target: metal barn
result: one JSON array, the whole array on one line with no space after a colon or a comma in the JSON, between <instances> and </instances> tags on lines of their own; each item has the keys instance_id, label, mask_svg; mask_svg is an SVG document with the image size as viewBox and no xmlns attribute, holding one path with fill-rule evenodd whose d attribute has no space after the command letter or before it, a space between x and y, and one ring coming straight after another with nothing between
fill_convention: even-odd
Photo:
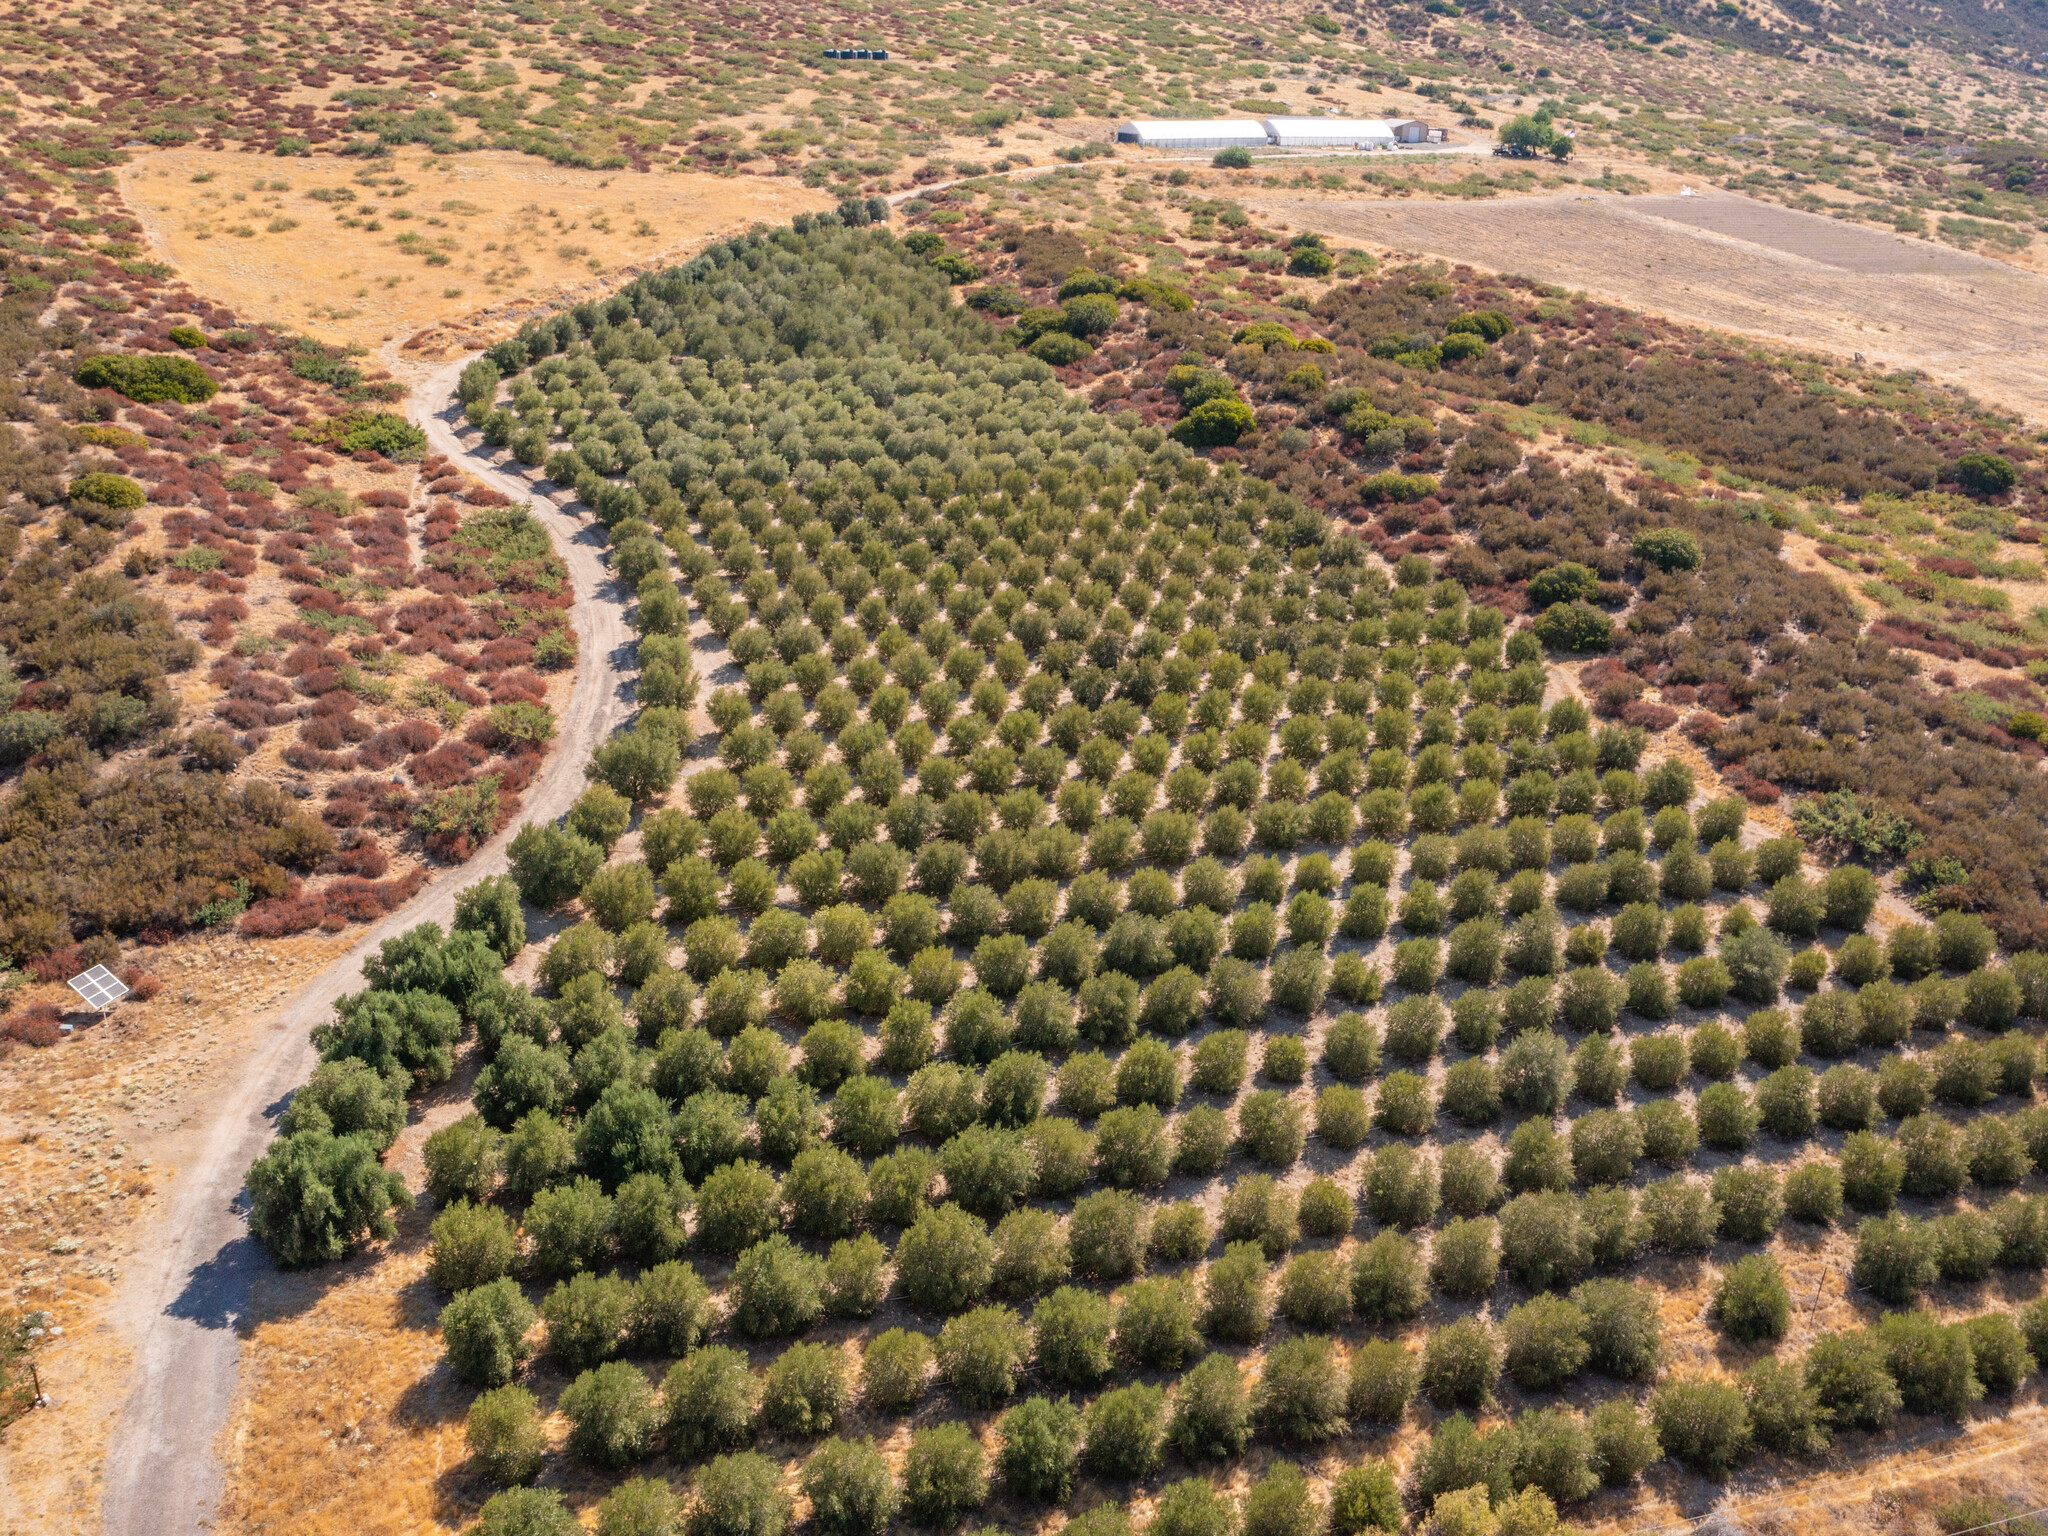
<instances>
[{"instance_id":1,"label":"metal barn","mask_svg":"<svg viewBox=\"0 0 2048 1536\"><path fill-rule=\"evenodd\" d=\"M1428 124L1420 120L1391 120L1387 125L1393 133L1396 140L1401 143L1424 143L1430 140L1430 130Z\"/></svg>"},{"instance_id":2,"label":"metal barn","mask_svg":"<svg viewBox=\"0 0 2048 1536\"><path fill-rule=\"evenodd\" d=\"M1196 150L1239 146L1266 146L1271 140L1260 122L1246 119L1217 119L1213 120L1136 120L1122 124L1115 132L1115 142L1149 147Z\"/></svg>"},{"instance_id":3,"label":"metal barn","mask_svg":"<svg viewBox=\"0 0 2048 1536\"><path fill-rule=\"evenodd\" d=\"M1398 140L1392 125L1384 120L1372 120L1314 117L1273 117L1261 121L1270 143L1286 148L1325 147L1361 148L1390 147Z\"/></svg>"}]
</instances>

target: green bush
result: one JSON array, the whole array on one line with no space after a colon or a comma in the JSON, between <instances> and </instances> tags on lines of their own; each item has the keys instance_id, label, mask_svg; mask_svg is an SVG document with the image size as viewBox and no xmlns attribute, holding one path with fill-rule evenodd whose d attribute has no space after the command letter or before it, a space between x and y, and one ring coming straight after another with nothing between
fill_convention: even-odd
<instances>
[{"instance_id":1,"label":"green bush","mask_svg":"<svg viewBox=\"0 0 2048 1536\"><path fill-rule=\"evenodd\" d=\"M872 1410L884 1413L902 1413L913 1407L923 1395L925 1370L934 1357L932 1347L927 1335L892 1327L871 1340L863 1353L860 1380L860 1394L863 1402Z\"/></svg>"},{"instance_id":2,"label":"green bush","mask_svg":"<svg viewBox=\"0 0 2048 1536\"><path fill-rule=\"evenodd\" d=\"M626 1319L626 1337L629 1351L674 1357L685 1354L699 1345L711 1322L710 1293L691 1265L672 1260L645 1268L631 1290Z\"/></svg>"},{"instance_id":3,"label":"green bush","mask_svg":"<svg viewBox=\"0 0 2048 1536\"><path fill-rule=\"evenodd\" d=\"M1166 1396L1161 1388L1135 1384L1105 1392L1093 1400L1083 1412L1083 1457L1091 1470L1104 1477L1135 1478L1149 1475L1160 1463L1164 1429Z\"/></svg>"},{"instance_id":4,"label":"green bush","mask_svg":"<svg viewBox=\"0 0 2048 1536\"><path fill-rule=\"evenodd\" d=\"M1116 1313L1108 1301L1090 1292L1064 1285L1038 1303L1032 1314L1033 1349L1038 1368L1054 1380L1080 1387L1092 1386L1108 1375L1114 1366L1111 1348Z\"/></svg>"},{"instance_id":5,"label":"green bush","mask_svg":"<svg viewBox=\"0 0 2048 1536\"><path fill-rule=\"evenodd\" d=\"M897 1506L896 1488L886 1460L870 1439L852 1443L835 1437L825 1441L804 1465L798 1486L812 1505L813 1519L824 1536L879 1536L888 1527Z\"/></svg>"},{"instance_id":6,"label":"green bush","mask_svg":"<svg viewBox=\"0 0 2048 1536\"><path fill-rule=\"evenodd\" d=\"M831 1433L845 1418L848 1395L841 1353L833 1346L800 1343L790 1346L770 1365L763 1379L760 1412L763 1423L779 1433L800 1436L821 1436Z\"/></svg>"},{"instance_id":7,"label":"green bush","mask_svg":"<svg viewBox=\"0 0 2048 1536\"><path fill-rule=\"evenodd\" d=\"M1739 1382L1750 1416L1756 1443L1765 1449L1796 1456L1814 1456L1826 1448L1830 1438L1829 1419L1814 1390L1806 1382L1799 1367L1767 1356L1744 1371Z\"/></svg>"},{"instance_id":8,"label":"green bush","mask_svg":"<svg viewBox=\"0 0 2048 1536\"><path fill-rule=\"evenodd\" d=\"M1540 1295L1509 1310L1502 1324L1503 1360L1508 1374L1523 1390L1558 1390L1584 1367L1589 1353L1584 1315L1574 1303L1558 1296Z\"/></svg>"},{"instance_id":9,"label":"green bush","mask_svg":"<svg viewBox=\"0 0 2048 1536\"><path fill-rule=\"evenodd\" d=\"M1499 1224L1503 1264L1518 1281L1534 1291L1571 1282L1584 1269L1590 1257L1577 1203L1568 1193L1552 1190L1520 1194L1501 1208Z\"/></svg>"},{"instance_id":10,"label":"green bush","mask_svg":"<svg viewBox=\"0 0 2048 1536\"><path fill-rule=\"evenodd\" d=\"M1146 1204L1138 1197L1123 1191L1100 1191L1077 1201L1070 1216L1068 1240L1076 1272L1091 1279L1113 1282L1135 1273L1143 1259Z\"/></svg>"},{"instance_id":11,"label":"green bush","mask_svg":"<svg viewBox=\"0 0 2048 1536\"><path fill-rule=\"evenodd\" d=\"M618 1468L642 1459L648 1454L658 1419L654 1393L641 1369L625 1361L613 1361L582 1372L562 1394L558 1406L569 1422L568 1446L573 1455L602 1466Z\"/></svg>"},{"instance_id":12,"label":"green bush","mask_svg":"<svg viewBox=\"0 0 2048 1536\"><path fill-rule=\"evenodd\" d=\"M1881 1430L1887 1427L1902 1404L1901 1393L1889 1370L1884 1349L1869 1330L1858 1332L1822 1334L1808 1350L1804 1368L1805 1383L1838 1427Z\"/></svg>"},{"instance_id":13,"label":"green bush","mask_svg":"<svg viewBox=\"0 0 2048 1536\"><path fill-rule=\"evenodd\" d=\"M735 1264L732 1282L732 1322L745 1335L758 1338L802 1332L814 1324L822 1313L825 1267L822 1261L794 1245L779 1232L743 1251Z\"/></svg>"},{"instance_id":14,"label":"green bush","mask_svg":"<svg viewBox=\"0 0 2048 1536\"><path fill-rule=\"evenodd\" d=\"M696 1501L687 1520L687 1536L782 1536L790 1517L790 1500L779 1488L780 1468L766 1457L754 1451L741 1451L716 1457L700 1470L696 1484Z\"/></svg>"},{"instance_id":15,"label":"green bush","mask_svg":"<svg viewBox=\"0 0 2048 1536\"><path fill-rule=\"evenodd\" d=\"M1742 1391L1726 1382L1692 1379L1671 1381L1657 1391L1650 1405L1658 1439L1666 1454L1695 1471L1715 1479L1724 1478L1748 1457L1753 1441L1753 1427Z\"/></svg>"},{"instance_id":16,"label":"green bush","mask_svg":"<svg viewBox=\"0 0 2048 1536\"><path fill-rule=\"evenodd\" d=\"M1926 1226L1903 1216L1866 1217L1859 1225L1851 1277L1856 1284L1893 1305L1908 1303L1936 1278L1934 1235Z\"/></svg>"},{"instance_id":17,"label":"green bush","mask_svg":"<svg viewBox=\"0 0 2048 1536\"><path fill-rule=\"evenodd\" d=\"M1243 1536L1317 1536L1325 1527L1325 1511L1302 1470L1290 1461L1276 1462L1270 1470L1247 1490L1243 1508Z\"/></svg>"},{"instance_id":18,"label":"green bush","mask_svg":"<svg viewBox=\"0 0 2048 1536\"><path fill-rule=\"evenodd\" d=\"M1430 1333L1425 1344L1420 1382L1423 1392L1440 1406L1479 1407L1491 1398L1502 1368L1501 1347L1491 1327L1477 1319L1460 1319Z\"/></svg>"},{"instance_id":19,"label":"green bush","mask_svg":"<svg viewBox=\"0 0 2048 1536\"><path fill-rule=\"evenodd\" d=\"M248 1174L251 1231L282 1267L301 1267L340 1258L364 1239L390 1239L397 1230L390 1211L411 1205L402 1178L382 1167L373 1135L336 1136L316 1127L277 1138Z\"/></svg>"},{"instance_id":20,"label":"green bush","mask_svg":"<svg viewBox=\"0 0 2048 1536\"><path fill-rule=\"evenodd\" d=\"M997 1425L996 1469L1010 1489L1021 1497L1049 1504L1063 1504L1070 1495L1082 1428L1081 1413L1068 1401L1033 1397L1006 1412Z\"/></svg>"},{"instance_id":21,"label":"green bush","mask_svg":"<svg viewBox=\"0 0 2048 1536\"><path fill-rule=\"evenodd\" d=\"M1161 1492L1149 1530L1159 1536L1233 1536L1237 1521L1236 1510L1228 1497L1218 1492L1206 1477L1191 1477L1170 1485Z\"/></svg>"},{"instance_id":22,"label":"green bush","mask_svg":"<svg viewBox=\"0 0 2048 1536\"><path fill-rule=\"evenodd\" d=\"M976 1407L991 1407L1010 1397L1026 1361L1029 1336L1023 1324L1007 1306L983 1306L949 1320L941 1331L936 1350L940 1374L963 1402Z\"/></svg>"},{"instance_id":23,"label":"green bush","mask_svg":"<svg viewBox=\"0 0 2048 1536\"><path fill-rule=\"evenodd\" d=\"M132 511L144 505L146 497L140 484L126 476L108 471L91 471L72 478L65 493L70 500L110 508L118 512Z\"/></svg>"},{"instance_id":24,"label":"green bush","mask_svg":"<svg viewBox=\"0 0 2048 1536\"><path fill-rule=\"evenodd\" d=\"M517 1248L511 1221L496 1208L472 1206L464 1200L447 1208L435 1220L432 1226L428 1278L439 1289L450 1292L464 1291L497 1280L511 1271Z\"/></svg>"},{"instance_id":25,"label":"green bush","mask_svg":"<svg viewBox=\"0 0 2048 1536\"><path fill-rule=\"evenodd\" d=\"M696 1240L709 1252L734 1255L772 1235L780 1223L781 1190L772 1173L743 1158L712 1170L700 1186L696 1206Z\"/></svg>"},{"instance_id":26,"label":"green bush","mask_svg":"<svg viewBox=\"0 0 2048 1536\"><path fill-rule=\"evenodd\" d=\"M1617 1279L1594 1279L1575 1287L1570 1298L1583 1317L1589 1369L1620 1380L1642 1380L1655 1373L1662 1356L1657 1294L1644 1285Z\"/></svg>"},{"instance_id":27,"label":"green bush","mask_svg":"<svg viewBox=\"0 0 2048 1536\"><path fill-rule=\"evenodd\" d=\"M441 1312L439 1321L452 1370L460 1380L481 1387L504 1386L532 1352L527 1337L537 1314L511 1279L502 1278L458 1294Z\"/></svg>"},{"instance_id":28,"label":"green bush","mask_svg":"<svg viewBox=\"0 0 2048 1536\"><path fill-rule=\"evenodd\" d=\"M1201 1340L1196 1320L1195 1299L1191 1285L1182 1281L1156 1278L1139 1282L1125 1290L1117 1315L1115 1342L1118 1353L1133 1364L1153 1369L1174 1370L1199 1349ZM1339 1290L1345 1288L1340 1275Z\"/></svg>"},{"instance_id":29,"label":"green bush","mask_svg":"<svg viewBox=\"0 0 2048 1536\"><path fill-rule=\"evenodd\" d=\"M1495 1284L1500 1262L1496 1222L1491 1218L1477 1217L1449 1221L1437 1235L1432 1246L1429 1274L1430 1283L1447 1295L1467 1298L1487 1295Z\"/></svg>"},{"instance_id":30,"label":"green bush","mask_svg":"<svg viewBox=\"0 0 2048 1536\"><path fill-rule=\"evenodd\" d=\"M503 1485L529 1484L540 1473L546 1448L537 1401L528 1389L517 1386L503 1386L481 1393L470 1405L466 1421L466 1436L473 1466L486 1480Z\"/></svg>"},{"instance_id":31,"label":"green bush","mask_svg":"<svg viewBox=\"0 0 2048 1536\"><path fill-rule=\"evenodd\" d=\"M922 1213L898 1243L896 1255L897 1283L912 1305L926 1311L948 1313L962 1311L985 1293L993 1277L995 1250L983 1221L950 1203Z\"/></svg>"},{"instance_id":32,"label":"green bush","mask_svg":"<svg viewBox=\"0 0 2048 1536\"><path fill-rule=\"evenodd\" d=\"M204 367L191 358L158 354L134 355L103 353L86 357L74 372L75 381L89 389L108 388L142 405L169 401L196 405L210 399L220 387Z\"/></svg>"},{"instance_id":33,"label":"green bush","mask_svg":"<svg viewBox=\"0 0 2048 1536\"><path fill-rule=\"evenodd\" d=\"M477 1536L575 1536L582 1529L573 1513L563 1504L561 1493L554 1489L510 1488L493 1495L485 1501L479 1513Z\"/></svg>"},{"instance_id":34,"label":"green bush","mask_svg":"<svg viewBox=\"0 0 2048 1536\"><path fill-rule=\"evenodd\" d=\"M1633 1403L1622 1399L1609 1399L1598 1404L1587 1418L1587 1432L1592 1443L1591 1466L1605 1486L1624 1487L1663 1455L1654 1427Z\"/></svg>"},{"instance_id":35,"label":"green bush","mask_svg":"<svg viewBox=\"0 0 2048 1536\"><path fill-rule=\"evenodd\" d=\"M1204 1277L1204 1305L1201 1326L1207 1336L1232 1343L1254 1343L1265 1335L1271 1312L1265 1252L1254 1242L1229 1242L1223 1255L1209 1265Z\"/></svg>"},{"instance_id":36,"label":"green bush","mask_svg":"<svg viewBox=\"0 0 2048 1536\"><path fill-rule=\"evenodd\" d=\"M1707 1186L1673 1176L1648 1186L1642 1192L1639 1206L1649 1241L1655 1246L1674 1253L1701 1252L1710 1247L1719 1224L1719 1211Z\"/></svg>"},{"instance_id":37,"label":"green bush","mask_svg":"<svg viewBox=\"0 0 2048 1536\"><path fill-rule=\"evenodd\" d=\"M1250 407L1242 400L1232 395L1207 400L1196 406L1173 427L1171 434L1175 441L1196 449L1233 444L1256 427L1256 419Z\"/></svg>"},{"instance_id":38,"label":"green bush","mask_svg":"<svg viewBox=\"0 0 2048 1536\"><path fill-rule=\"evenodd\" d=\"M1959 1325L1968 1337L1974 1371L1987 1395L2008 1397L2039 1367L2024 1335L2009 1315L1993 1312L1966 1319Z\"/></svg>"},{"instance_id":39,"label":"green bush","mask_svg":"<svg viewBox=\"0 0 2048 1536\"><path fill-rule=\"evenodd\" d=\"M1914 1311L1885 1314L1873 1331L1884 1356L1885 1367L1897 1385L1903 1406L1907 1412L1939 1414L1959 1420L1973 1403L1984 1395L1983 1385L1975 1372L1970 1333L1961 1326L1943 1324L1930 1312Z\"/></svg>"},{"instance_id":40,"label":"green bush","mask_svg":"<svg viewBox=\"0 0 2048 1536\"><path fill-rule=\"evenodd\" d=\"M1717 1324L1732 1337L1744 1343L1783 1339L1790 1323L1791 1298L1783 1276L1775 1259L1767 1254L1744 1255L1724 1273L1711 1305Z\"/></svg>"},{"instance_id":41,"label":"green bush","mask_svg":"<svg viewBox=\"0 0 2048 1536\"><path fill-rule=\"evenodd\" d=\"M1165 1437L1176 1453L1191 1462L1226 1459L1242 1452L1250 1434L1250 1401L1237 1363L1224 1354L1210 1354L1182 1377L1176 1391Z\"/></svg>"},{"instance_id":42,"label":"green bush","mask_svg":"<svg viewBox=\"0 0 2048 1536\"><path fill-rule=\"evenodd\" d=\"M913 1525L941 1530L956 1525L963 1514L986 1503L988 1488L982 1447L966 1425L948 1421L914 1433L902 1473L903 1511Z\"/></svg>"}]
</instances>

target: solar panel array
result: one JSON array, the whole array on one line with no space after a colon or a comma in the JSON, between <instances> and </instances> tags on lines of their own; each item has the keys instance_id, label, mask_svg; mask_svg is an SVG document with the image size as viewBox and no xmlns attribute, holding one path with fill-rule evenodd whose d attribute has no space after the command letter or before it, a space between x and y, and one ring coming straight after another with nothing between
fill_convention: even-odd
<instances>
[{"instance_id":1,"label":"solar panel array","mask_svg":"<svg viewBox=\"0 0 2048 1536\"><path fill-rule=\"evenodd\" d=\"M130 988L103 965L96 965L84 973L71 979L67 984L96 1011L104 1010L129 993Z\"/></svg>"}]
</instances>

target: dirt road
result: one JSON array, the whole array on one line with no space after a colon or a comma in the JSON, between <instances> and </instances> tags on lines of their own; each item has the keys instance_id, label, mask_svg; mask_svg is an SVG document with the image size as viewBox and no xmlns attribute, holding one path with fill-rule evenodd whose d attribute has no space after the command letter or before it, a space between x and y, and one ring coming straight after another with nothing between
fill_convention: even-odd
<instances>
[{"instance_id":1,"label":"dirt road","mask_svg":"<svg viewBox=\"0 0 2048 1536\"><path fill-rule=\"evenodd\" d=\"M221 1100L187 1156L152 1243L142 1242L113 1310L137 1350L130 1394L109 1446L102 1487L108 1536L193 1536L208 1529L222 1481L214 1445L235 1396L251 1282L269 1263L248 1234L243 1183L246 1169L267 1144L284 1097L309 1076L316 1057L308 1032L326 1017L336 996L362 987L361 961L384 940L422 922L450 923L457 891L505 868L510 826L460 870L447 872L415 900L378 923L343 958L294 996L268 1021L232 1093ZM460 443L450 400L464 357L442 367L415 388L408 408L438 450L507 495L530 500L567 562L577 601L572 615L580 648L573 690L550 764L526 794L520 822L563 815L587 784L582 769L591 752L629 713L630 638L594 526L536 495L522 475L495 469Z\"/></svg>"},{"instance_id":2,"label":"dirt road","mask_svg":"<svg viewBox=\"0 0 2048 1536\"><path fill-rule=\"evenodd\" d=\"M1692 196L1600 197L1584 194L1478 201L1248 196L1243 201L1255 214L1393 252L1423 253L1577 289L1635 308L1845 356L1859 353L1881 368L1917 368L2036 421L2048 420L2048 277L1922 240L1711 190Z\"/></svg>"}]
</instances>

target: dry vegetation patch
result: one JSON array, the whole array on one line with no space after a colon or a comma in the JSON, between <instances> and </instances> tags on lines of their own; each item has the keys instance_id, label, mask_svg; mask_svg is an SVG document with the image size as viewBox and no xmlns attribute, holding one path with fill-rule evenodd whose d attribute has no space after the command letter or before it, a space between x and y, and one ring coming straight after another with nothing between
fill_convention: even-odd
<instances>
[{"instance_id":1,"label":"dry vegetation patch","mask_svg":"<svg viewBox=\"0 0 2048 1536\"><path fill-rule=\"evenodd\" d=\"M502 323L497 312L560 298L564 291L684 253L717 231L829 205L829 199L794 182L665 170L645 173L576 169L505 151L446 157L410 151L371 161L326 157L271 162L231 152L180 149L138 156L121 170L121 189L160 252L188 282L236 308L335 342L375 345L480 314L488 330Z\"/></svg>"}]
</instances>

